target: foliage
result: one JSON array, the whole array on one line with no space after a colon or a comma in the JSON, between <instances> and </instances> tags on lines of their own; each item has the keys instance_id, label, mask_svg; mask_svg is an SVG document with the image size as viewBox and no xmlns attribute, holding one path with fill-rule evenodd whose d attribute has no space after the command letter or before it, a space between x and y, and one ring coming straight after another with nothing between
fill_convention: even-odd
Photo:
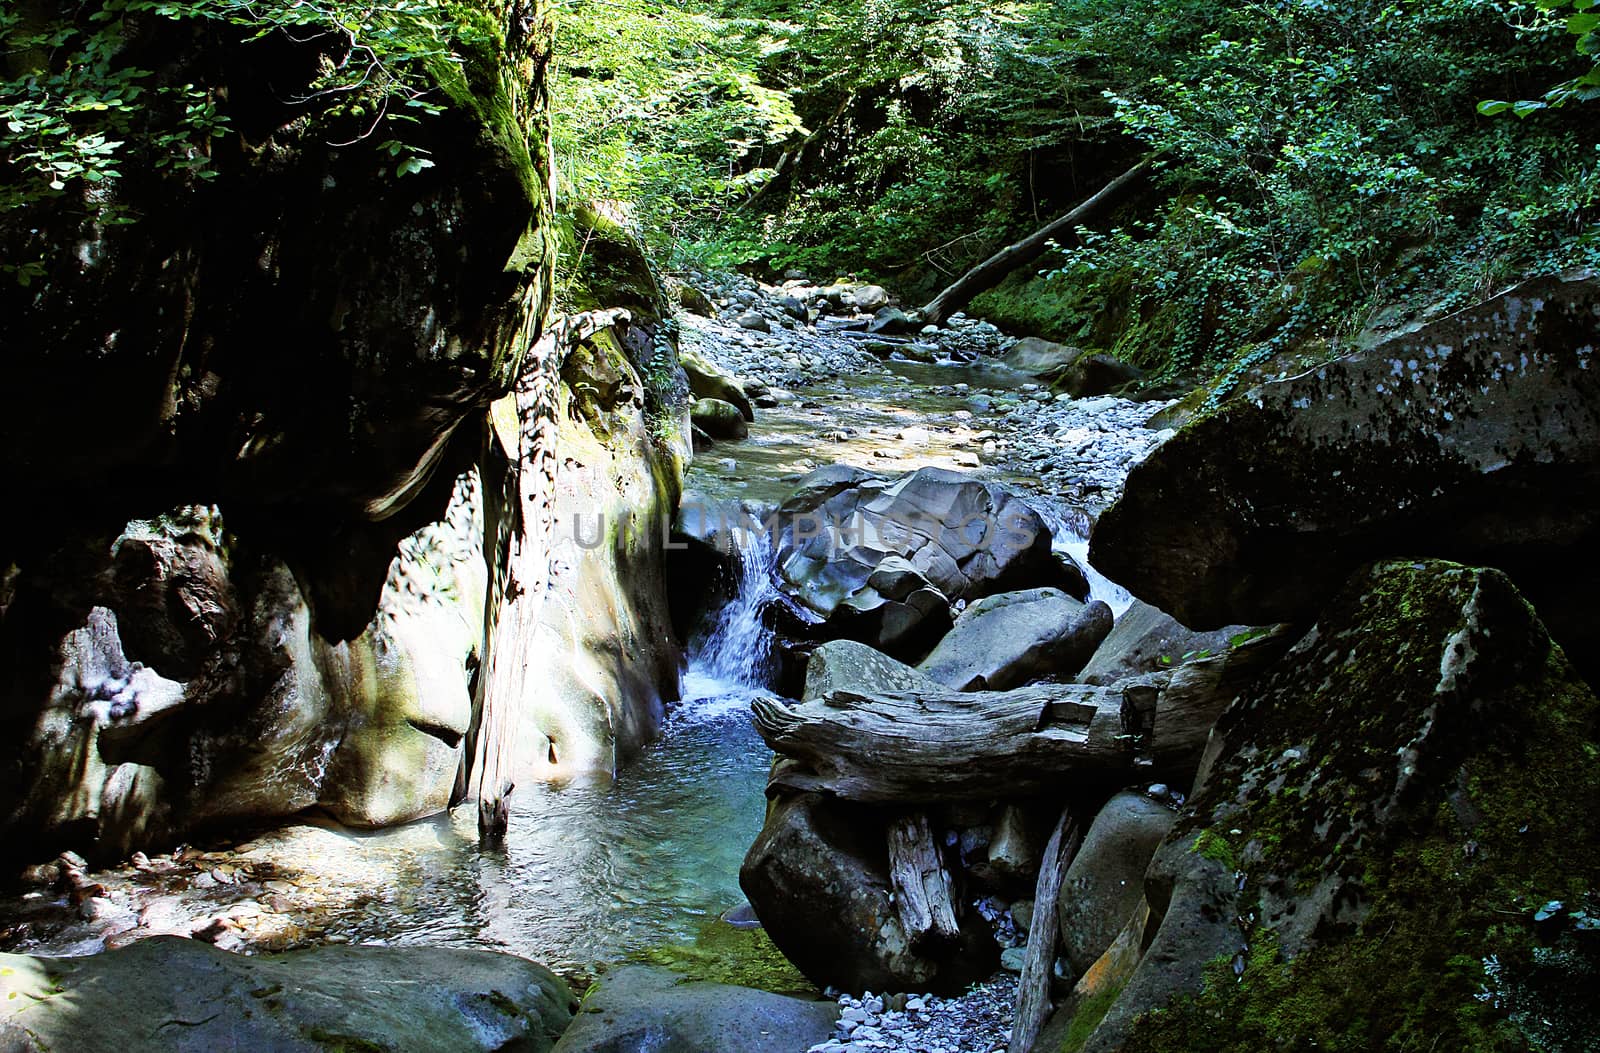
<instances>
[{"instance_id":1,"label":"foliage","mask_svg":"<svg viewBox=\"0 0 1600 1053\"><path fill-rule=\"evenodd\" d=\"M110 185L137 166L210 178L212 145L233 129L218 89L176 79L171 67L181 56L153 51L149 41L174 39L159 28L187 27L199 47L218 46L221 40L242 42L285 41L318 47L327 59L304 94L286 101L308 113L341 115L355 120L353 136L343 145L371 139L394 160L396 176L422 171L434 163L404 143L402 126L437 111L420 67L429 60L448 59L455 28L450 8L427 0L389 0L383 4L326 0L105 0L47 13L24 3L0 10L0 50L6 55L5 78L0 88L0 214L75 194L104 220L128 221L115 207Z\"/></svg>"}]
</instances>

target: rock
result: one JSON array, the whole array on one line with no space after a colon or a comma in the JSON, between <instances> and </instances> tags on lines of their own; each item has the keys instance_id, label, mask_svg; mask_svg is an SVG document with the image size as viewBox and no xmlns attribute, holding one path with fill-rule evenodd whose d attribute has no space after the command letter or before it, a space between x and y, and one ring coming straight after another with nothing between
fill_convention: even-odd
<instances>
[{"instance_id":1,"label":"rock","mask_svg":"<svg viewBox=\"0 0 1600 1053\"><path fill-rule=\"evenodd\" d=\"M763 333L771 333L771 325L765 316L754 310L749 310L735 316L734 323L738 326L746 330Z\"/></svg>"},{"instance_id":2,"label":"rock","mask_svg":"<svg viewBox=\"0 0 1600 1053\"><path fill-rule=\"evenodd\" d=\"M704 291L692 284L669 278L666 284L668 293L682 309L704 317L716 317L716 307Z\"/></svg>"},{"instance_id":3,"label":"rock","mask_svg":"<svg viewBox=\"0 0 1600 1053\"><path fill-rule=\"evenodd\" d=\"M918 667L920 671L956 690L1005 690L1043 676L1076 672L1111 630L1113 618L1110 608L1100 600L1084 604L1056 588L1042 588L989 596L968 607L930 655Z\"/></svg>"},{"instance_id":4,"label":"rock","mask_svg":"<svg viewBox=\"0 0 1600 1053\"><path fill-rule=\"evenodd\" d=\"M569 1028L553 1049L558 1053L704 1053L711 1050L738 1050L753 1053L787 1053L828 1039L838 1014L837 1005L828 1001L808 1001L744 987L689 980L667 969L632 964L609 971L592 984Z\"/></svg>"},{"instance_id":5,"label":"rock","mask_svg":"<svg viewBox=\"0 0 1600 1053\"><path fill-rule=\"evenodd\" d=\"M691 420L694 426L715 439L742 439L748 436L749 429L745 417L738 407L728 402L714 398L701 398L695 401L691 409Z\"/></svg>"},{"instance_id":6,"label":"rock","mask_svg":"<svg viewBox=\"0 0 1600 1053\"><path fill-rule=\"evenodd\" d=\"M1535 912L1545 900L1600 886L1600 770L1593 761L1600 705L1504 573L1438 561L1395 561L1362 570L1331 596L1316 625L1279 664L1244 689L1216 726L1195 791L1146 872L1143 889L1152 912L1142 960L1083 1048L1092 1052L1181 1048L1200 1027L1226 1036L1242 1048L1307 1048L1336 1033L1349 1047L1560 1047L1558 1036L1593 1033L1593 1000L1555 995L1562 981L1536 964L1549 951L1583 957L1578 932L1536 931ZM1336 993L1365 990L1354 1017ZM1297 1012L1281 1014L1284 997L1296 997ZM1552 998L1530 995L1546 982ZM1539 1012L1520 1012L1535 997Z\"/></svg>"},{"instance_id":7,"label":"rock","mask_svg":"<svg viewBox=\"0 0 1600 1053\"><path fill-rule=\"evenodd\" d=\"M0 954L0 1045L6 1048L144 1051L240 1049L305 1050L317 1049L495 1051L516 1048L542 1053L551 1049L578 1004L560 978L530 961L494 952L440 948L322 947L279 955L239 956L187 939L159 935L113 951L76 958L43 958Z\"/></svg>"},{"instance_id":8,"label":"rock","mask_svg":"<svg viewBox=\"0 0 1600 1053\"><path fill-rule=\"evenodd\" d=\"M683 351L680 357L691 392L696 399L715 399L735 405L746 422L753 422L755 418L750 398L746 390L736 378L702 355L692 351Z\"/></svg>"},{"instance_id":9,"label":"rock","mask_svg":"<svg viewBox=\"0 0 1600 1053\"><path fill-rule=\"evenodd\" d=\"M1016 342L998 361L1000 364L1028 375L1047 380L1054 380L1062 378L1085 353L1082 349L1034 337L1026 337Z\"/></svg>"},{"instance_id":10,"label":"rock","mask_svg":"<svg viewBox=\"0 0 1600 1053\"><path fill-rule=\"evenodd\" d=\"M808 311L804 302L796 296L791 295L778 298L776 305L785 315L799 322L806 322L809 317Z\"/></svg>"},{"instance_id":11,"label":"rock","mask_svg":"<svg viewBox=\"0 0 1600 1053\"><path fill-rule=\"evenodd\" d=\"M858 310L867 315L878 311L888 305L890 301L889 293L881 286L871 285L857 287L854 291L854 297Z\"/></svg>"},{"instance_id":12,"label":"rock","mask_svg":"<svg viewBox=\"0 0 1600 1053\"><path fill-rule=\"evenodd\" d=\"M1021 973L1028 953L1025 946L1005 948L1000 954L1000 967L1012 973Z\"/></svg>"},{"instance_id":13,"label":"rock","mask_svg":"<svg viewBox=\"0 0 1600 1053\"><path fill-rule=\"evenodd\" d=\"M1162 611L1138 599L1115 622L1111 631L1075 678L1080 683L1107 685L1124 678L1175 667L1190 658L1220 653L1228 649L1233 638L1252 631L1247 626L1230 626L1204 633L1190 630Z\"/></svg>"},{"instance_id":14,"label":"rock","mask_svg":"<svg viewBox=\"0 0 1600 1053\"><path fill-rule=\"evenodd\" d=\"M1600 533L1600 421L1589 409L1600 402L1600 370L1592 365L1600 337L1600 277L1534 280L1472 308L1392 334L1367 336L1363 346L1321 366L1257 386L1188 424L1130 473L1123 497L1099 518L1090 561L1115 581L1201 630L1231 623L1305 622L1355 568L1377 555L1433 555L1500 566L1529 596L1570 654L1593 674L1600 649L1600 620L1593 619L1592 598L1600 584L1600 566L1592 558Z\"/></svg>"},{"instance_id":15,"label":"rock","mask_svg":"<svg viewBox=\"0 0 1600 1053\"><path fill-rule=\"evenodd\" d=\"M1063 951L1073 978L1080 976L1107 950L1142 899L1144 874L1155 851L1172 826L1176 812L1142 793L1126 791L1113 795L1096 816L1065 875L1054 907L1058 911Z\"/></svg>"},{"instance_id":16,"label":"rock","mask_svg":"<svg viewBox=\"0 0 1600 1053\"><path fill-rule=\"evenodd\" d=\"M1002 806L988 844L983 875L990 883L1021 889L1030 888L1038 875L1041 853L1049 831L1040 832L1038 823L1031 821L1028 811L1015 803ZM1019 930L1026 934L1026 926Z\"/></svg>"},{"instance_id":17,"label":"rock","mask_svg":"<svg viewBox=\"0 0 1600 1053\"><path fill-rule=\"evenodd\" d=\"M992 972L998 952L982 921L971 912L962 921L961 940L932 957L913 950L891 901L886 848L886 820L873 808L802 793L776 800L741 869L740 884L777 948L815 984L855 991L866 989L955 991Z\"/></svg>"},{"instance_id":18,"label":"rock","mask_svg":"<svg viewBox=\"0 0 1600 1053\"><path fill-rule=\"evenodd\" d=\"M1138 383L1145 376L1143 371L1110 355L1099 353L1078 358L1062 378L1062 384L1073 396L1081 398L1108 394Z\"/></svg>"},{"instance_id":19,"label":"rock","mask_svg":"<svg viewBox=\"0 0 1600 1053\"><path fill-rule=\"evenodd\" d=\"M813 651L807 663L802 698L808 700L821 697L831 691L848 690L866 693L887 692L914 692L944 687L912 667L902 663L864 644L849 640L837 640L822 644Z\"/></svg>"},{"instance_id":20,"label":"rock","mask_svg":"<svg viewBox=\"0 0 1600 1053\"><path fill-rule=\"evenodd\" d=\"M1033 580L1053 580L1049 529L1025 502L1000 486L941 469L925 468L889 483L853 469L833 468L811 473L779 508L781 532L777 554L780 589L821 623L831 620L846 599L864 587L882 562L893 555L905 560L948 600L970 600Z\"/></svg>"},{"instance_id":21,"label":"rock","mask_svg":"<svg viewBox=\"0 0 1600 1053\"><path fill-rule=\"evenodd\" d=\"M876 312L867 328L868 332L876 334L902 334L914 331L917 325L906 313L895 307L883 307Z\"/></svg>"},{"instance_id":22,"label":"rock","mask_svg":"<svg viewBox=\"0 0 1600 1053\"><path fill-rule=\"evenodd\" d=\"M1013 925L1019 933L1026 933L1030 930L1036 902L1032 899L1021 899L1012 903L1009 909L1012 917Z\"/></svg>"},{"instance_id":23,"label":"rock","mask_svg":"<svg viewBox=\"0 0 1600 1053\"><path fill-rule=\"evenodd\" d=\"M892 655L922 654L929 642L937 639L950 628L952 616L949 599L906 559L891 554L880 561L865 583L839 603L831 622L839 632L867 642Z\"/></svg>"}]
</instances>

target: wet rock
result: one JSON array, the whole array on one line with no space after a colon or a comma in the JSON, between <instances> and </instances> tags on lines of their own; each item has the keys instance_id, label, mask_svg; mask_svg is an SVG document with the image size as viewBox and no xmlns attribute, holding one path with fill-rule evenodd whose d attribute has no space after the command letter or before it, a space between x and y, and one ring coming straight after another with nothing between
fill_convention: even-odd
<instances>
[{"instance_id":1,"label":"wet rock","mask_svg":"<svg viewBox=\"0 0 1600 1053\"><path fill-rule=\"evenodd\" d=\"M1082 349L1034 337L1025 337L1017 342L998 360L1000 364L1019 372L1045 380L1056 380L1062 378L1085 353Z\"/></svg>"},{"instance_id":2,"label":"wet rock","mask_svg":"<svg viewBox=\"0 0 1600 1053\"><path fill-rule=\"evenodd\" d=\"M1251 631L1246 626L1229 626L1208 632L1194 632L1160 610L1138 599L1115 622L1111 631L1075 679L1086 684L1107 685L1124 678L1175 667L1188 659L1226 651L1232 638Z\"/></svg>"},{"instance_id":3,"label":"wet rock","mask_svg":"<svg viewBox=\"0 0 1600 1053\"><path fill-rule=\"evenodd\" d=\"M1468 1048L1497 1034L1516 1046L1546 1046L1557 1028L1584 1034L1594 1023L1585 1001L1534 995L1535 913L1547 889L1594 889L1600 882L1600 774L1593 762L1600 705L1504 573L1438 561L1395 561L1362 570L1331 597L1313 630L1229 707L1215 729L1195 792L1146 871L1143 889L1152 912L1142 960L1084 1048L1096 1052L1174 1048L1199 1026L1226 1034L1243 1048L1306 1047L1332 1033L1363 1049L1389 1044ZM1285 992L1328 991L1287 1015L1279 1013ZM1352 1018L1336 995L1365 985L1361 1013ZM1233 964L1225 975L1208 972L1218 962Z\"/></svg>"},{"instance_id":4,"label":"wet rock","mask_svg":"<svg viewBox=\"0 0 1600 1053\"><path fill-rule=\"evenodd\" d=\"M572 1024L554 1047L555 1053L700 1053L711 1050L738 1050L753 1053L788 1053L828 1038L838 1015L833 1002L804 1000L736 986L688 980L669 970L646 966L625 966L606 973L590 987Z\"/></svg>"},{"instance_id":5,"label":"wet rock","mask_svg":"<svg viewBox=\"0 0 1600 1053\"><path fill-rule=\"evenodd\" d=\"M1083 974L1109 948L1143 897L1144 874L1155 851L1172 826L1176 811L1140 792L1124 791L1112 797L1096 816L1063 879L1054 908L1058 911L1063 952L1074 978Z\"/></svg>"},{"instance_id":6,"label":"wet rock","mask_svg":"<svg viewBox=\"0 0 1600 1053\"><path fill-rule=\"evenodd\" d=\"M558 977L530 961L492 952L435 948L323 947L280 955L241 957L189 939L156 936L117 950L79 958L41 958L0 954L0 1043L8 1048L146 1051L232 1049L424 1049L444 1051L550 1050L570 1020L577 1001Z\"/></svg>"},{"instance_id":7,"label":"wet rock","mask_svg":"<svg viewBox=\"0 0 1600 1053\"><path fill-rule=\"evenodd\" d=\"M962 938L952 947L936 949L937 957L913 949L892 902L887 865L885 821L875 809L802 793L775 801L741 868L740 884L774 943L813 983L850 990L954 990L991 972L998 951L982 920L969 912L962 922Z\"/></svg>"},{"instance_id":8,"label":"wet rock","mask_svg":"<svg viewBox=\"0 0 1600 1053\"><path fill-rule=\"evenodd\" d=\"M868 333L893 335L909 333L915 330L916 324L904 311L894 307L883 307L875 313L867 329Z\"/></svg>"},{"instance_id":9,"label":"wet rock","mask_svg":"<svg viewBox=\"0 0 1600 1053\"><path fill-rule=\"evenodd\" d=\"M742 439L748 435L748 423L739 408L721 399L709 398L700 398L692 405L691 418L694 426L715 439Z\"/></svg>"},{"instance_id":10,"label":"wet rock","mask_svg":"<svg viewBox=\"0 0 1600 1053\"><path fill-rule=\"evenodd\" d=\"M1593 364L1600 341L1600 277L1542 278L1440 320L1390 334L1375 334L1334 361L1250 389L1189 423L1130 474L1126 493L1095 526L1091 562L1138 595L1195 628L1312 619L1319 605L1355 568L1374 557L1430 555L1504 568L1540 610L1555 636L1592 674L1600 646L1600 622L1591 615L1600 569L1592 557L1600 537L1600 422L1600 369Z\"/></svg>"},{"instance_id":11,"label":"wet rock","mask_svg":"<svg viewBox=\"0 0 1600 1053\"><path fill-rule=\"evenodd\" d=\"M1111 608L1099 600L1085 604L1057 589L1042 588L989 596L971 605L957 619L954 626L918 668L922 672L956 690L1005 690L1043 676L1070 675L1078 670L1113 627Z\"/></svg>"}]
</instances>

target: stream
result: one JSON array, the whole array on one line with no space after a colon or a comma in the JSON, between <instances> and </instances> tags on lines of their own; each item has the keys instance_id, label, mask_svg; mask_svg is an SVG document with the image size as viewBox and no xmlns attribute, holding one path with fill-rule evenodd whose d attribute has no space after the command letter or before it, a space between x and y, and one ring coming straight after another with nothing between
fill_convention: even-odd
<instances>
[{"instance_id":1,"label":"stream","mask_svg":"<svg viewBox=\"0 0 1600 1053\"><path fill-rule=\"evenodd\" d=\"M171 916L177 931L215 916L231 919L222 947L276 949L320 942L445 945L505 950L543 962L578 986L611 963L648 957L655 948L692 945L727 912L745 906L737 877L744 854L762 826L771 755L752 727L749 702L768 685L772 643L759 615L773 588L764 534L745 536L737 593L690 644L680 703L671 707L661 737L610 784L518 787L504 850L480 853L473 808L374 832L353 832L328 822L306 821L238 841L222 840L95 876L107 886L116 909L142 918ZM789 343L752 344L746 334L704 319L688 334L691 343L749 377L761 375L740 352L815 355L816 373L799 377L767 372L782 397L761 411L747 441L717 445L694 459L685 489L702 500L776 503L808 470L843 461L887 476L935 465L1005 482L1027 494L1055 532L1057 546L1084 562L1088 522L1082 502L1050 496L1058 489L1039 466L1039 449L1060 461L1088 434L1087 456L1119 485L1127 463L1149 445L1125 421L1149 416L1150 406L1071 404L982 366L841 360L840 344L813 330L781 334ZM105 918L82 919L61 899L37 891L2 908L17 924L0 935L0 948L44 954L87 954L117 945ZM1120 613L1132 600L1122 589L1090 572L1094 594Z\"/></svg>"}]
</instances>

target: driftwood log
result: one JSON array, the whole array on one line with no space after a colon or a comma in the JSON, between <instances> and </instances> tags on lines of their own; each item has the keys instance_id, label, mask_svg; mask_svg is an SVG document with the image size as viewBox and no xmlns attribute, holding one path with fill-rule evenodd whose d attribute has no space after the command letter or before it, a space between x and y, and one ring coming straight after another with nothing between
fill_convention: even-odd
<instances>
[{"instance_id":1,"label":"driftwood log","mask_svg":"<svg viewBox=\"0 0 1600 1053\"><path fill-rule=\"evenodd\" d=\"M913 947L920 950L956 941L960 933L953 901L950 877L944 866L927 814L919 811L902 816L890 822L887 837L891 884L900 921Z\"/></svg>"},{"instance_id":2,"label":"driftwood log","mask_svg":"<svg viewBox=\"0 0 1600 1053\"><path fill-rule=\"evenodd\" d=\"M1193 775L1210 729L1242 685L1286 648L1290 634L1278 631L1214 657L1187 663L1171 674L1150 674L1103 687L1072 684L1039 684L1002 692L861 693L842 689L800 704L762 697L754 702L756 728L774 752L795 762L776 765L767 793L817 791L860 802L912 805L1019 797L1059 790L1064 776L1126 773L1172 779Z\"/></svg>"},{"instance_id":3,"label":"driftwood log","mask_svg":"<svg viewBox=\"0 0 1600 1053\"><path fill-rule=\"evenodd\" d=\"M1019 980L1016 1010L1007 1053L1030 1053L1036 1043L1052 1008L1050 993L1059 932L1059 919L1056 903L1062 882L1082 842L1082 831L1068 810L1063 811L1046 847L1036 887L1035 906L1029 929L1027 951Z\"/></svg>"}]
</instances>

